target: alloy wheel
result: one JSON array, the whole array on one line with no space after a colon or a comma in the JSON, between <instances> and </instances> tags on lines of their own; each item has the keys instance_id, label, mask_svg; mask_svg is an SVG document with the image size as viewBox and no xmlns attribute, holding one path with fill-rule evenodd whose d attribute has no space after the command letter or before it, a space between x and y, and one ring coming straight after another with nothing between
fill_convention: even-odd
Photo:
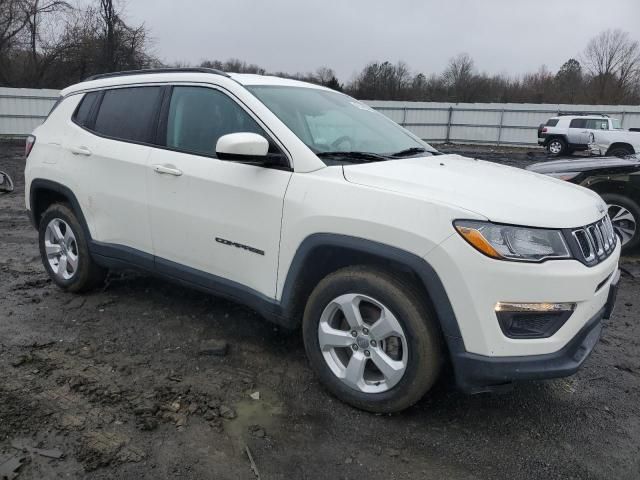
<instances>
[{"instance_id":1,"label":"alloy wheel","mask_svg":"<svg viewBox=\"0 0 640 480\"><path fill-rule=\"evenodd\" d=\"M63 219L55 218L50 221L45 230L44 245L48 263L52 271L57 278L66 281L70 280L76 273L78 269L79 253L77 242L74 234L70 226Z\"/></svg>"},{"instance_id":2,"label":"alloy wheel","mask_svg":"<svg viewBox=\"0 0 640 480\"><path fill-rule=\"evenodd\" d=\"M561 142L557 141L551 141L548 146L549 150L549 152L555 155L556 155L560 154L562 150L562 146Z\"/></svg>"},{"instance_id":3,"label":"alloy wheel","mask_svg":"<svg viewBox=\"0 0 640 480\"><path fill-rule=\"evenodd\" d=\"M621 245L623 246L633 239L636 233L637 221L631 212L627 208L614 204L608 204L608 211L614 230L621 240Z\"/></svg>"},{"instance_id":4,"label":"alloy wheel","mask_svg":"<svg viewBox=\"0 0 640 480\"><path fill-rule=\"evenodd\" d=\"M323 311L318 327L318 340L324 359L334 375L351 388L366 393L382 393L394 387L401 379L406 371L408 359L408 346L405 334L400 323L392 312L380 302L368 296L348 293L340 296L332 300Z\"/></svg>"}]
</instances>

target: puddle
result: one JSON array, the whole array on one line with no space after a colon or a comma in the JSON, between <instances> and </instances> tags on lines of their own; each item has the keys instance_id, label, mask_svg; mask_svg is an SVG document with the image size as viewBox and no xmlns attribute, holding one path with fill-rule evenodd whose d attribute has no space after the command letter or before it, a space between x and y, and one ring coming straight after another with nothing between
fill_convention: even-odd
<instances>
[{"instance_id":1,"label":"puddle","mask_svg":"<svg viewBox=\"0 0 640 480\"><path fill-rule=\"evenodd\" d=\"M260 400L255 400L249 397L250 391L244 392L247 398L233 405L237 415L236 418L230 421L225 421L224 427L227 434L232 440L236 449L244 451L244 446L249 439L253 438L248 428L253 425L258 425L266 431L266 436L270 436L270 432L280 419L284 412L284 407L275 393L260 389Z\"/></svg>"}]
</instances>

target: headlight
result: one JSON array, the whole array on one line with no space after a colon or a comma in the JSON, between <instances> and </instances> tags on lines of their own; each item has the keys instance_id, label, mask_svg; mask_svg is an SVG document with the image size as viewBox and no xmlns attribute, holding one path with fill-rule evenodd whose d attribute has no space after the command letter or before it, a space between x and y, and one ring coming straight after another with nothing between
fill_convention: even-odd
<instances>
[{"instance_id":1,"label":"headlight","mask_svg":"<svg viewBox=\"0 0 640 480\"><path fill-rule=\"evenodd\" d=\"M537 262L549 259L561 259L572 258L561 231L557 230L503 225L495 224L488 222L465 220L454 221L454 226L460 235L471 245L483 254L496 259Z\"/></svg>"}]
</instances>

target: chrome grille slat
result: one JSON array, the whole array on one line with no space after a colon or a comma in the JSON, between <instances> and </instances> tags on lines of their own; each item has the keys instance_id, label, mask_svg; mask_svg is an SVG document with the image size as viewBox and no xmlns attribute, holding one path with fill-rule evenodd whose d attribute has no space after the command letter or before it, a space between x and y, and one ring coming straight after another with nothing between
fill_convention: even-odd
<instances>
[{"instance_id":1,"label":"chrome grille slat","mask_svg":"<svg viewBox=\"0 0 640 480\"><path fill-rule=\"evenodd\" d=\"M609 216L605 215L602 219L593 224L572 230L572 234L577 243L582 256L582 260L588 264L595 264L599 263L608 257L613 251L616 245L617 239L610 220Z\"/></svg>"}]
</instances>

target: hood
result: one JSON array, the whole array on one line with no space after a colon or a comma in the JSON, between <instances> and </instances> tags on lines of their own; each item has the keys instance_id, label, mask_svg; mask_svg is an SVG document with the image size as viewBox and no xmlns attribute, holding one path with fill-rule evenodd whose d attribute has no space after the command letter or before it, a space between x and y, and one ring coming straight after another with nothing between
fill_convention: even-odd
<instances>
[{"instance_id":1,"label":"hood","mask_svg":"<svg viewBox=\"0 0 640 480\"><path fill-rule=\"evenodd\" d=\"M560 228L572 228L586 225L600 219L606 210L603 202L598 195L582 187L525 170L455 155L440 155L343 166L346 180L353 183L419 197L474 212L494 222L537 227Z\"/></svg>"},{"instance_id":2,"label":"hood","mask_svg":"<svg viewBox=\"0 0 640 480\"><path fill-rule=\"evenodd\" d=\"M613 157L593 157L595 158L562 160L537 163L526 167L526 169L534 172L547 174L556 173L585 172L605 170L610 171L634 171L640 169L640 158L634 157L621 158Z\"/></svg>"}]
</instances>

